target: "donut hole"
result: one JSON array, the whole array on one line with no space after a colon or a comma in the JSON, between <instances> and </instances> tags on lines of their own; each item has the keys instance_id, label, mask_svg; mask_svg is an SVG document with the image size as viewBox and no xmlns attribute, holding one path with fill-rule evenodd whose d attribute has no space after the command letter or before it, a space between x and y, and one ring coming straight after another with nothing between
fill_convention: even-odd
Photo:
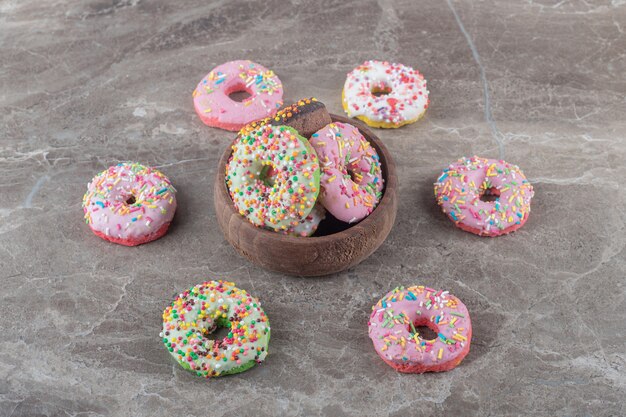
<instances>
[{"instance_id":1,"label":"donut hole","mask_svg":"<svg viewBox=\"0 0 626 417\"><path fill-rule=\"evenodd\" d=\"M261 171L260 175L260 179L262 180L264 184L270 187L274 186L276 182L276 175L277 173L275 169L272 165L265 165Z\"/></svg>"},{"instance_id":2,"label":"donut hole","mask_svg":"<svg viewBox=\"0 0 626 417\"><path fill-rule=\"evenodd\" d=\"M374 96L378 97L387 95L391 93L392 91L391 87L387 85L387 84L383 82L379 82L379 83L373 85L372 89L371 87L371 92Z\"/></svg>"},{"instance_id":3,"label":"donut hole","mask_svg":"<svg viewBox=\"0 0 626 417\"><path fill-rule=\"evenodd\" d=\"M205 334L206 339L218 341L218 340L222 340L228 337L228 335L230 332L230 328L222 326L217 326L213 331Z\"/></svg>"},{"instance_id":4,"label":"donut hole","mask_svg":"<svg viewBox=\"0 0 626 417\"><path fill-rule=\"evenodd\" d=\"M347 174L353 182L358 183L359 183L358 178L352 170L347 170Z\"/></svg>"},{"instance_id":5,"label":"donut hole","mask_svg":"<svg viewBox=\"0 0 626 417\"><path fill-rule=\"evenodd\" d=\"M412 329L409 325L408 331L413 334L413 328L417 332L422 340L428 340L428 341L436 339L438 336L438 330L435 324L431 322L426 319L420 319L422 320L417 320L413 323L413 327Z\"/></svg>"},{"instance_id":6,"label":"donut hole","mask_svg":"<svg viewBox=\"0 0 626 417\"><path fill-rule=\"evenodd\" d=\"M135 196L134 195L130 195L125 201L126 204L129 205L135 204L136 202L137 201Z\"/></svg>"},{"instance_id":7,"label":"donut hole","mask_svg":"<svg viewBox=\"0 0 626 417\"><path fill-rule=\"evenodd\" d=\"M251 97L252 95L250 92L243 87L244 88L239 88L229 93L228 96L230 99L236 102L241 102L245 101Z\"/></svg>"},{"instance_id":8,"label":"donut hole","mask_svg":"<svg viewBox=\"0 0 626 417\"><path fill-rule=\"evenodd\" d=\"M500 191L494 187L491 187L487 189L480 195L479 199L484 202L493 202L498 200L500 196Z\"/></svg>"}]
</instances>

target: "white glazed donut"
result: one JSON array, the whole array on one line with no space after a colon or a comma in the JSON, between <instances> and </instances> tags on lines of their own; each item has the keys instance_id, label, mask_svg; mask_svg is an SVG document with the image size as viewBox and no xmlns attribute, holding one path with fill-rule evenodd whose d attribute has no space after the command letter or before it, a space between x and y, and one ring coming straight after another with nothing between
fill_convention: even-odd
<instances>
[{"instance_id":1,"label":"white glazed donut","mask_svg":"<svg viewBox=\"0 0 626 417\"><path fill-rule=\"evenodd\" d=\"M372 127L391 128L397 128L414 122L423 116L429 104L428 93L426 86L426 81L420 72L406 65L377 61L367 61L348 73L342 94L342 101L344 109L349 117L359 118ZM378 96L374 93L384 93Z\"/></svg>"}]
</instances>

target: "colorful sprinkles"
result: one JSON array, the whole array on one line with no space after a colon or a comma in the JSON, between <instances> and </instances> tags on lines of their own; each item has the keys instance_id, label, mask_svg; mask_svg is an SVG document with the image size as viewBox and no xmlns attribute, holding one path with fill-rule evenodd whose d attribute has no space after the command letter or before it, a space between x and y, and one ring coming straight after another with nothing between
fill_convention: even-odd
<instances>
[{"instance_id":1,"label":"colorful sprinkles","mask_svg":"<svg viewBox=\"0 0 626 417\"><path fill-rule=\"evenodd\" d=\"M297 225L289 227L290 228L282 233L293 236L306 237L312 236L318 228L319 224L325 219L326 215L326 211L322 204L316 203L311 211L308 216L304 219L300 221Z\"/></svg>"},{"instance_id":2,"label":"colorful sprinkles","mask_svg":"<svg viewBox=\"0 0 626 417\"><path fill-rule=\"evenodd\" d=\"M309 215L315 204L320 188L320 169L317 156L306 139L301 137L295 129L289 127L265 125L251 131L247 134L239 135L232 146L233 152L226 168L226 183L236 209L251 222L256 225L284 231L298 224Z\"/></svg>"},{"instance_id":3,"label":"colorful sprinkles","mask_svg":"<svg viewBox=\"0 0 626 417\"><path fill-rule=\"evenodd\" d=\"M426 81L420 72L410 67L400 64L377 61L367 61L347 74L342 94L342 101L344 109L349 117L356 117L364 121L370 126L388 128L396 128L417 121L425 112L430 102L428 97L429 93L426 86Z\"/></svg>"},{"instance_id":4,"label":"colorful sprinkles","mask_svg":"<svg viewBox=\"0 0 626 417\"><path fill-rule=\"evenodd\" d=\"M471 158L463 158L452 164L442 172L434 185L435 198L442 209L456 225L464 230L483 236L497 236L511 232L522 226L528 218L530 211L530 204L534 193L533 188L519 167L500 160L482 158L475 156ZM484 196L490 196L495 201L483 201Z\"/></svg>"},{"instance_id":5,"label":"colorful sprinkles","mask_svg":"<svg viewBox=\"0 0 626 417\"><path fill-rule=\"evenodd\" d=\"M267 117L263 119L251 122L245 126L240 130L239 135L247 135L258 128L270 124L275 125L279 125L283 122L286 122L293 117L299 114L307 105L318 102L317 98L311 97L312 98L302 99L295 103L284 107L277 111L277 113L273 116Z\"/></svg>"},{"instance_id":6,"label":"colorful sprinkles","mask_svg":"<svg viewBox=\"0 0 626 417\"><path fill-rule=\"evenodd\" d=\"M448 370L459 364L469 351L472 332L471 321L466 307L462 302L447 291L433 289L423 286L414 286L410 287L397 287L380 300L374 307L368 323L370 337L378 354L391 366L400 371L417 373ZM437 337L433 339L424 339L417 329L421 326L426 326L437 333Z\"/></svg>"},{"instance_id":7,"label":"colorful sprinkles","mask_svg":"<svg viewBox=\"0 0 626 417\"><path fill-rule=\"evenodd\" d=\"M382 196L383 182L381 161L376 151L354 125L336 122L328 125L312 135L310 142L317 153L323 173L321 182L322 190L320 198L326 209L338 219L350 223L361 220L372 212Z\"/></svg>"},{"instance_id":8,"label":"colorful sprinkles","mask_svg":"<svg viewBox=\"0 0 626 417\"><path fill-rule=\"evenodd\" d=\"M195 286L179 295L163 312L163 329L160 335L165 346L182 367L202 377L208 378L241 372L263 361L267 355L267 351L270 335L269 321L257 299L251 296L244 290L239 289L231 282L219 280L205 282ZM227 336L220 340L213 340L208 337L218 326L229 329Z\"/></svg>"},{"instance_id":9,"label":"colorful sprinkles","mask_svg":"<svg viewBox=\"0 0 626 417\"><path fill-rule=\"evenodd\" d=\"M194 90L192 95L196 112L206 125L237 131L250 122L274 114L283 104L282 98L283 90L282 83L273 71L249 60L239 60L225 63L213 69L200 82ZM245 91L251 95L241 102L236 101L230 98L231 93Z\"/></svg>"},{"instance_id":10,"label":"colorful sprinkles","mask_svg":"<svg viewBox=\"0 0 626 417\"><path fill-rule=\"evenodd\" d=\"M155 233L163 227L171 222L176 208L176 191L168 179L158 170L136 163L120 163L105 170L96 175L88 185L88 190L84 195L82 204L85 220L92 230L108 240L125 240L142 239Z\"/></svg>"}]
</instances>

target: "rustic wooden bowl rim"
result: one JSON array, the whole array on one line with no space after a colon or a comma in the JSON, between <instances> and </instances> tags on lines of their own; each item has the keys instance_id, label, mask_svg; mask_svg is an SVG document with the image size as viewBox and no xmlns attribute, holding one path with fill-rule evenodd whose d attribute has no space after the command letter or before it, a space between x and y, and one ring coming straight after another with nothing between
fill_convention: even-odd
<instances>
[{"instance_id":1,"label":"rustic wooden bowl rim","mask_svg":"<svg viewBox=\"0 0 626 417\"><path fill-rule=\"evenodd\" d=\"M378 217L382 216L382 212L391 204L391 196L387 194L387 189L397 189L397 178L395 174L395 166L389 161L392 161L389 151L380 139L369 129L365 126L363 122L334 114L330 114L332 120L338 122L350 124L358 128L368 141L374 142L377 152L382 153L384 163L382 168L385 182L385 186L383 190L383 196L374 210L363 220L350 226L349 228L336 233L320 236L303 237L287 235L261 228L252 224L236 210L226 184L225 179L226 165L232 153L232 147L229 145L221 157L218 165L217 180L221 180L221 185L219 189L226 201L230 202L229 206L232 210L241 219L243 228L253 229L258 233L265 234L264 238L283 243L301 244L307 241L314 240L319 243L333 242L339 239L348 238L357 235L359 231L355 230L353 226L358 225L363 227L367 227L371 224L375 224Z\"/></svg>"}]
</instances>

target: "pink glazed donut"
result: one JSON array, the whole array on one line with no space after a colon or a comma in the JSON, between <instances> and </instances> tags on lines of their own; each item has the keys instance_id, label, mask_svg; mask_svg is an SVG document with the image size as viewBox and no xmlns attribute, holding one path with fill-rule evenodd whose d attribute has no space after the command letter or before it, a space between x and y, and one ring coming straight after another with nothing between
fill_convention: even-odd
<instances>
[{"instance_id":1,"label":"pink glazed donut","mask_svg":"<svg viewBox=\"0 0 626 417\"><path fill-rule=\"evenodd\" d=\"M225 63L216 67L206 76L202 79L192 94L196 112L202 121L207 125L233 131L237 131L250 122L263 118L274 115L283 103L282 99L283 91L281 80L272 71L256 63L246 60L238 60ZM235 101L229 97L231 93L247 91L251 96L240 102Z\"/></svg>"},{"instance_id":2,"label":"pink glazed donut","mask_svg":"<svg viewBox=\"0 0 626 417\"><path fill-rule=\"evenodd\" d=\"M325 208L335 217L344 222L353 223L361 220L373 211L382 195L383 181L380 159L376 151L354 126L338 122L333 122L312 135L310 142L317 153L322 171L320 199Z\"/></svg>"},{"instance_id":3,"label":"pink glazed donut","mask_svg":"<svg viewBox=\"0 0 626 417\"><path fill-rule=\"evenodd\" d=\"M452 164L444 170L434 185L435 196L444 213L461 229L478 235L494 237L512 232L523 226L529 217L531 200L534 194L533 188L521 170L516 166L501 160L487 159L475 156L471 158L463 158ZM484 201L484 196L490 196L495 201Z\"/></svg>"},{"instance_id":4,"label":"pink glazed donut","mask_svg":"<svg viewBox=\"0 0 626 417\"><path fill-rule=\"evenodd\" d=\"M85 220L95 234L105 240L127 246L135 246L158 239L166 233L176 210L176 191L168 179L158 170L135 163L122 163L111 167L95 176L89 184L88 189L83 198L83 207Z\"/></svg>"},{"instance_id":5,"label":"pink glazed donut","mask_svg":"<svg viewBox=\"0 0 626 417\"><path fill-rule=\"evenodd\" d=\"M469 352L472 334L471 320L466 306L457 298L445 291L432 289L422 286L397 287L380 300L374 307L368 323L369 335L379 356L390 366L400 372L409 373L439 372L451 370L459 364ZM437 338L430 340L423 339L416 328L426 326L437 333Z\"/></svg>"}]
</instances>

